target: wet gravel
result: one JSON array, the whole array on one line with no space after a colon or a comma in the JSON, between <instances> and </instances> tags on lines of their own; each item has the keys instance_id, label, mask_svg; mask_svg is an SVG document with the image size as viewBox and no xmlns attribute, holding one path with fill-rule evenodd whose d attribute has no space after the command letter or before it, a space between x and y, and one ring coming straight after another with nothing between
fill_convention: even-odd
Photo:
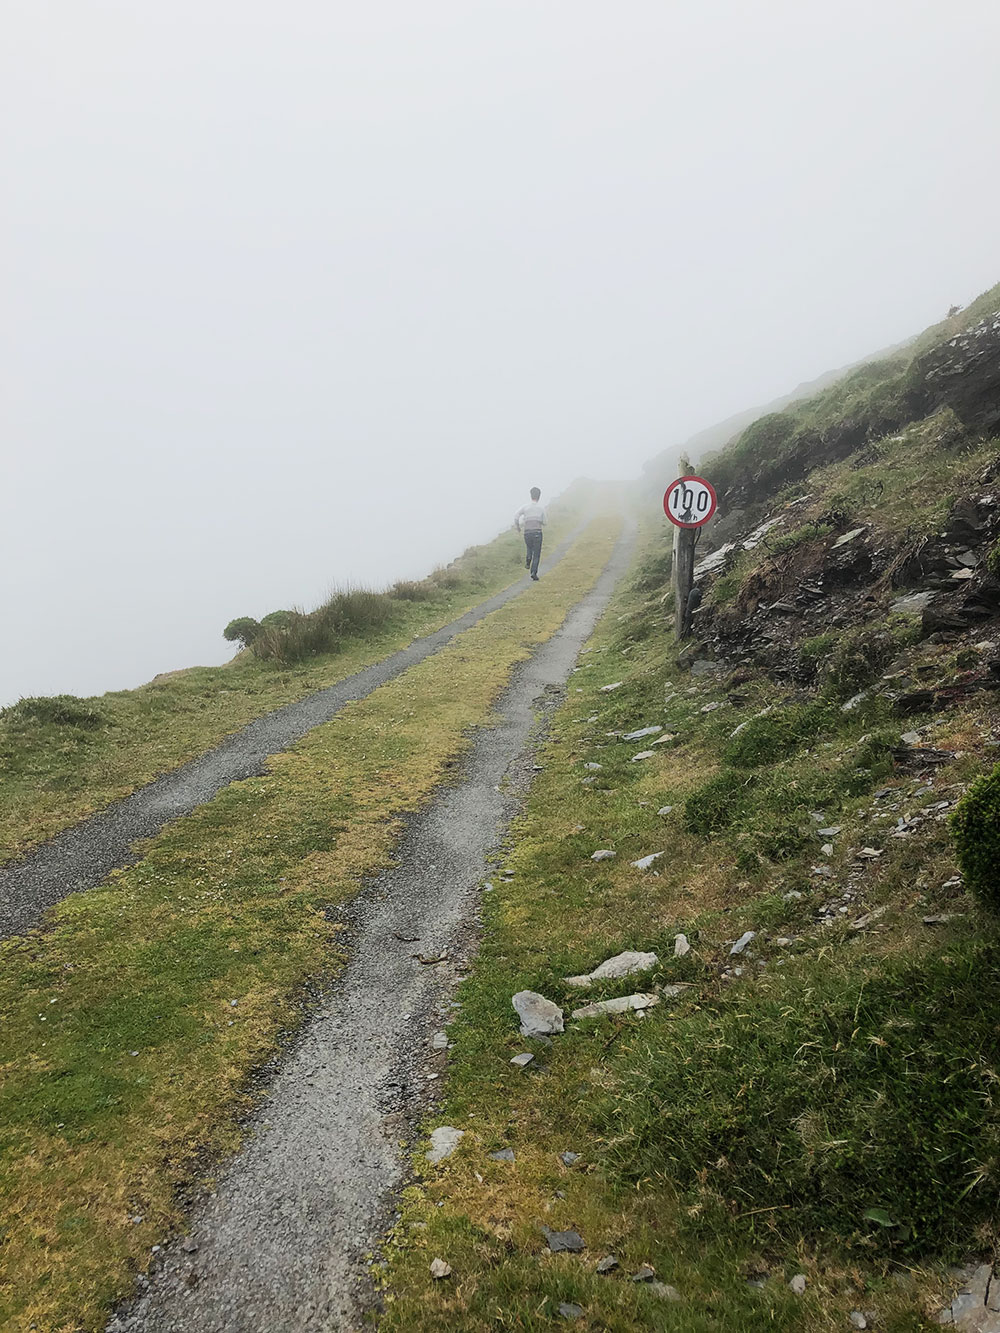
<instances>
[{"instance_id":1,"label":"wet gravel","mask_svg":"<svg viewBox=\"0 0 1000 1333\"><path fill-rule=\"evenodd\" d=\"M283 751L313 728L330 720L348 703L365 696L444 647L453 638L525 591L526 578L498 593L439 630L334 685L259 718L200 757L168 773L62 833L21 858L0 867L0 938L21 934L37 926L45 910L69 894L96 886L113 870L137 859L134 844L157 833L168 823L189 813L232 783L261 774L270 756ZM580 529L555 548L541 569L550 569L566 552Z\"/></svg>"},{"instance_id":2,"label":"wet gravel","mask_svg":"<svg viewBox=\"0 0 1000 1333\"><path fill-rule=\"evenodd\" d=\"M411 821L393 868L370 881L348 914L347 964L339 982L289 1054L250 1129L250 1139L212 1194L193 1209L190 1238L163 1246L134 1301L112 1320L108 1333L314 1333L361 1328L377 1299L368 1282L366 1258L391 1220L396 1190L403 1184L415 1124L433 1100L434 1078L447 1057L434 1049L433 1034L447 1022L453 986L476 945L481 886L533 774L533 748L548 709L560 701L567 676L631 556L632 530L622 540L595 588L571 611L562 629L519 668L499 704L500 724L479 732L453 786L442 790L430 807Z\"/></svg>"}]
</instances>

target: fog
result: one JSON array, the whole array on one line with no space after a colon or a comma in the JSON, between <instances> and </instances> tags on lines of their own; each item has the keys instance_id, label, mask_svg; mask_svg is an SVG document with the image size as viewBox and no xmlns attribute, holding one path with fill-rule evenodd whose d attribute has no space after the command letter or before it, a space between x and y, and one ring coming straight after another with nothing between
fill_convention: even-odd
<instances>
[{"instance_id":1,"label":"fog","mask_svg":"<svg viewBox=\"0 0 1000 1333\"><path fill-rule=\"evenodd\" d=\"M1000 279L998 150L1000 11L993 1L627 0L256 0L6 0L1 74L3 109L2 491L0 497L0 704L24 694L89 693L135 685L164 670L227 658L220 630L232 616L316 603L333 583L418 575L504 527L536 483L549 499L578 476L634 476L649 456L713 422L913 333Z\"/></svg>"}]
</instances>

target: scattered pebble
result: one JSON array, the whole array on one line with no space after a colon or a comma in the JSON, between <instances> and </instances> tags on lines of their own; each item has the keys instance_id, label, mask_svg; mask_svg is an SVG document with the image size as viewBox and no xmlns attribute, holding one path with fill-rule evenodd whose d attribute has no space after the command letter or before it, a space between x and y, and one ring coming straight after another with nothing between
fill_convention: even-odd
<instances>
[{"instance_id":1,"label":"scattered pebble","mask_svg":"<svg viewBox=\"0 0 1000 1333\"><path fill-rule=\"evenodd\" d=\"M659 995L644 993L635 993L630 995L597 1002L577 1009L572 1012L572 1018L578 1019L625 1013L631 1010L642 1011L659 1003Z\"/></svg>"},{"instance_id":2,"label":"scattered pebble","mask_svg":"<svg viewBox=\"0 0 1000 1333\"><path fill-rule=\"evenodd\" d=\"M524 1068L533 1061L535 1057L533 1053L528 1052L517 1055L510 1060L511 1064L519 1068Z\"/></svg>"},{"instance_id":3,"label":"scattered pebble","mask_svg":"<svg viewBox=\"0 0 1000 1333\"><path fill-rule=\"evenodd\" d=\"M575 1320L580 1318L584 1315L584 1310L580 1305L569 1302L561 1302L558 1307L558 1313L561 1318L569 1320Z\"/></svg>"},{"instance_id":4,"label":"scattered pebble","mask_svg":"<svg viewBox=\"0 0 1000 1333\"><path fill-rule=\"evenodd\" d=\"M515 1159L515 1155L512 1149L508 1148L504 1148L490 1154L490 1158L495 1161L514 1163Z\"/></svg>"},{"instance_id":5,"label":"scattered pebble","mask_svg":"<svg viewBox=\"0 0 1000 1333\"><path fill-rule=\"evenodd\" d=\"M659 859L665 855L664 851L647 855L632 862L632 866L644 871L650 869Z\"/></svg>"},{"instance_id":6,"label":"scattered pebble","mask_svg":"<svg viewBox=\"0 0 1000 1333\"><path fill-rule=\"evenodd\" d=\"M659 1298L675 1302L679 1302L682 1298L678 1289L670 1284L658 1281L653 1281L648 1284L648 1290Z\"/></svg>"},{"instance_id":7,"label":"scattered pebble","mask_svg":"<svg viewBox=\"0 0 1000 1333\"><path fill-rule=\"evenodd\" d=\"M793 1276L788 1285L793 1294L798 1295L804 1294L807 1284L807 1279L805 1275L801 1274Z\"/></svg>"},{"instance_id":8,"label":"scattered pebble","mask_svg":"<svg viewBox=\"0 0 1000 1333\"><path fill-rule=\"evenodd\" d=\"M614 1270L619 1267L619 1261L615 1255L609 1254L598 1261L595 1267L595 1271L599 1274L605 1274Z\"/></svg>"},{"instance_id":9,"label":"scattered pebble","mask_svg":"<svg viewBox=\"0 0 1000 1333\"><path fill-rule=\"evenodd\" d=\"M431 1041L432 1049L439 1051L448 1049L449 1043L447 1035L444 1031L439 1031L434 1033Z\"/></svg>"},{"instance_id":10,"label":"scattered pebble","mask_svg":"<svg viewBox=\"0 0 1000 1333\"><path fill-rule=\"evenodd\" d=\"M665 816L671 813L674 807L671 805L664 805L658 809L658 815Z\"/></svg>"},{"instance_id":11,"label":"scattered pebble","mask_svg":"<svg viewBox=\"0 0 1000 1333\"><path fill-rule=\"evenodd\" d=\"M730 956L741 955L756 936L756 931L748 930L733 944L729 951Z\"/></svg>"},{"instance_id":12,"label":"scattered pebble","mask_svg":"<svg viewBox=\"0 0 1000 1333\"><path fill-rule=\"evenodd\" d=\"M852 1310L849 1316L849 1323L852 1328L864 1330L868 1328L868 1321L865 1314L857 1310Z\"/></svg>"},{"instance_id":13,"label":"scattered pebble","mask_svg":"<svg viewBox=\"0 0 1000 1333\"><path fill-rule=\"evenodd\" d=\"M656 966L659 960L655 952L626 951L606 960L589 973L565 978L567 984L580 988L589 987L594 981L622 978L636 973L650 970Z\"/></svg>"},{"instance_id":14,"label":"scattered pebble","mask_svg":"<svg viewBox=\"0 0 1000 1333\"><path fill-rule=\"evenodd\" d=\"M685 934L680 933L675 937L674 946L674 953L675 957L684 957L690 952L691 946Z\"/></svg>"},{"instance_id":15,"label":"scattered pebble","mask_svg":"<svg viewBox=\"0 0 1000 1333\"><path fill-rule=\"evenodd\" d=\"M651 750L645 750L637 753L631 757L631 762L639 762L655 756L655 751Z\"/></svg>"},{"instance_id":16,"label":"scattered pebble","mask_svg":"<svg viewBox=\"0 0 1000 1333\"><path fill-rule=\"evenodd\" d=\"M566 1166L569 1167L575 1164L580 1159L580 1154L570 1151L564 1151L559 1154L560 1161Z\"/></svg>"},{"instance_id":17,"label":"scattered pebble","mask_svg":"<svg viewBox=\"0 0 1000 1333\"><path fill-rule=\"evenodd\" d=\"M432 1259L430 1267L430 1272L433 1279L438 1280L446 1278L450 1276L452 1272L451 1266L445 1261L439 1258Z\"/></svg>"},{"instance_id":18,"label":"scattered pebble","mask_svg":"<svg viewBox=\"0 0 1000 1333\"><path fill-rule=\"evenodd\" d=\"M645 1263L631 1276L631 1280L636 1283L649 1281L655 1277L655 1269L650 1265Z\"/></svg>"},{"instance_id":19,"label":"scattered pebble","mask_svg":"<svg viewBox=\"0 0 1000 1333\"><path fill-rule=\"evenodd\" d=\"M615 851L608 849L600 849L591 854L592 861L601 861L613 859L616 855Z\"/></svg>"},{"instance_id":20,"label":"scattered pebble","mask_svg":"<svg viewBox=\"0 0 1000 1333\"><path fill-rule=\"evenodd\" d=\"M600 692L610 692L619 688L623 685L624 681L619 681L600 687Z\"/></svg>"}]
</instances>

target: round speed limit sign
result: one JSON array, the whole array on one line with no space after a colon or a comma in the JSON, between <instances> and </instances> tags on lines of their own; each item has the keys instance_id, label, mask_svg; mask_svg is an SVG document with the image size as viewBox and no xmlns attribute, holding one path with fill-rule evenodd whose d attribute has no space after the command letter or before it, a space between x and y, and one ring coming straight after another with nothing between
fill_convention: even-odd
<instances>
[{"instance_id":1,"label":"round speed limit sign","mask_svg":"<svg viewBox=\"0 0 1000 1333\"><path fill-rule=\"evenodd\" d=\"M712 484L699 476L686 476L677 479L669 486L664 496L663 505L666 515L676 526L689 529L700 527L712 517L717 507L717 496Z\"/></svg>"}]
</instances>

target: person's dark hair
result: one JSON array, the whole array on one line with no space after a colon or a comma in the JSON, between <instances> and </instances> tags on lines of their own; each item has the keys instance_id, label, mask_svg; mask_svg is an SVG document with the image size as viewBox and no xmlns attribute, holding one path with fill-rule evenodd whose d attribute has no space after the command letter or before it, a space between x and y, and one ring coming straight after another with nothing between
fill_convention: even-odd
<instances>
[{"instance_id":1,"label":"person's dark hair","mask_svg":"<svg viewBox=\"0 0 1000 1333\"><path fill-rule=\"evenodd\" d=\"M530 491L530 496L532 500L537 502L539 500L541 493L540 489L536 487L532 487Z\"/></svg>"}]
</instances>

